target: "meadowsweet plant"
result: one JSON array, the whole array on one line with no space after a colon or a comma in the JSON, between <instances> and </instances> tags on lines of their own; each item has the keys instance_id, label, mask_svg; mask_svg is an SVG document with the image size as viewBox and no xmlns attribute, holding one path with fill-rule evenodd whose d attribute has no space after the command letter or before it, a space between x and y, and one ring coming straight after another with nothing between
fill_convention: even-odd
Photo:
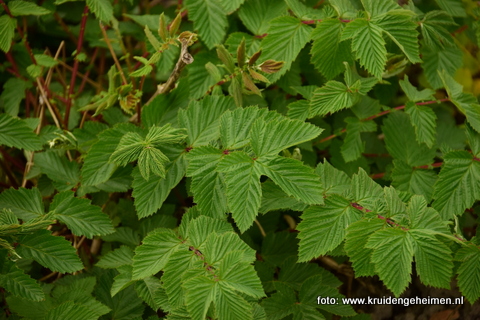
<instances>
[{"instance_id":1,"label":"meadowsweet plant","mask_svg":"<svg viewBox=\"0 0 480 320\"><path fill-rule=\"evenodd\" d=\"M455 0L173 0L169 1L117 0L0 0L0 191L0 293L4 308L0 318L27 319L324 319L356 316L354 306L342 304L341 297L354 295L350 284L357 278L377 276L391 296L401 297L415 276L426 286L457 290L472 304L480 298L480 242L476 236L480 194L480 65L478 58L480 38L480 8L478 2ZM339 304L318 304L318 297L325 297Z\"/></svg>"}]
</instances>

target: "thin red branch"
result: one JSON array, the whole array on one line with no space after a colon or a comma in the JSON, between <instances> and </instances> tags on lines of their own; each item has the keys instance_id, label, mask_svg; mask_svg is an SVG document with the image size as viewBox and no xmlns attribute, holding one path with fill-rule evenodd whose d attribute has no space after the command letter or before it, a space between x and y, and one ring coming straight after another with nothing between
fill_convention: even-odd
<instances>
[{"instance_id":1,"label":"thin red branch","mask_svg":"<svg viewBox=\"0 0 480 320\"><path fill-rule=\"evenodd\" d=\"M68 93L67 102L64 121L64 128L68 130L68 125L74 90L78 69L79 64L79 60L75 59ZM82 48L85 31L89 10L88 6L85 6L82 14L82 18L81 22L79 35L76 52L76 57L78 56Z\"/></svg>"},{"instance_id":2,"label":"thin red branch","mask_svg":"<svg viewBox=\"0 0 480 320\"><path fill-rule=\"evenodd\" d=\"M434 163L430 165L426 165L418 166L414 167L414 169L431 169L433 167L441 167L443 164L443 162L436 162L438 163Z\"/></svg>"},{"instance_id":3,"label":"thin red branch","mask_svg":"<svg viewBox=\"0 0 480 320\"><path fill-rule=\"evenodd\" d=\"M403 105L402 105L379 113L366 118L361 120L362 121L369 121L377 118L390 113L395 110L401 110L405 108L407 106ZM341 134L346 132L347 130L346 129L342 129L338 134L333 134L314 143L313 145L316 145L330 140L333 139ZM442 99L416 103L416 105L426 105L438 103L443 102L450 101L450 99L448 98L444 98Z\"/></svg>"},{"instance_id":4,"label":"thin red branch","mask_svg":"<svg viewBox=\"0 0 480 320\"><path fill-rule=\"evenodd\" d=\"M466 30L468 29L468 25L464 25L462 26L456 30L452 32L451 33L452 36L454 36L461 33Z\"/></svg>"},{"instance_id":5,"label":"thin red branch","mask_svg":"<svg viewBox=\"0 0 480 320\"><path fill-rule=\"evenodd\" d=\"M10 11L8 7L3 0L0 0L0 3L4 9L7 14L8 15L13 18L14 18Z\"/></svg>"},{"instance_id":6,"label":"thin red branch","mask_svg":"<svg viewBox=\"0 0 480 320\"><path fill-rule=\"evenodd\" d=\"M265 33L261 35L255 35L254 37L258 39L261 39L267 36L269 34Z\"/></svg>"},{"instance_id":7,"label":"thin red branch","mask_svg":"<svg viewBox=\"0 0 480 320\"><path fill-rule=\"evenodd\" d=\"M316 145L330 140L333 139L341 134L346 132L346 129L342 129L338 134L333 134L314 143L313 145Z\"/></svg>"},{"instance_id":8,"label":"thin red branch","mask_svg":"<svg viewBox=\"0 0 480 320\"><path fill-rule=\"evenodd\" d=\"M375 180L376 179L382 179L385 175L385 173L378 173L376 174L369 175L371 176L369 177Z\"/></svg>"}]
</instances>

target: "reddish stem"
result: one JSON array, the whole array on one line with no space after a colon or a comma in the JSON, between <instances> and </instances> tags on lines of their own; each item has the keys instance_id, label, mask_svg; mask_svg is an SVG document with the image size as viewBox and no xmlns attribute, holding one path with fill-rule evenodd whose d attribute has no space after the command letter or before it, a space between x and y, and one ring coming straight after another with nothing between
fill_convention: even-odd
<instances>
[{"instance_id":1,"label":"reddish stem","mask_svg":"<svg viewBox=\"0 0 480 320\"><path fill-rule=\"evenodd\" d=\"M72 104L72 101L75 84L79 64L79 60L77 58L82 48L89 9L88 6L85 6L82 14L82 18L80 28L79 36L77 44L76 55L73 68L68 95L64 121L64 128L68 131L68 125L70 112Z\"/></svg>"},{"instance_id":2,"label":"reddish stem","mask_svg":"<svg viewBox=\"0 0 480 320\"><path fill-rule=\"evenodd\" d=\"M376 174L369 175L371 176L369 177L375 180L376 179L382 179L384 177L385 173L378 173Z\"/></svg>"},{"instance_id":3,"label":"reddish stem","mask_svg":"<svg viewBox=\"0 0 480 320\"><path fill-rule=\"evenodd\" d=\"M379 113L361 120L362 121L369 121L377 118L390 113L395 110L401 110L405 108L407 106L403 105L402 105ZM341 134L346 132L347 130L346 129L342 129L338 134L333 134L329 136L314 143L313 145L316 145L327 141L333 139ZM416 103L416 105L427 105L442 102L450 101L450 98L444 98L442 99Z\"/></svg>"},{"instance_id":4,"label":"reddish stem","mask_svg":"<svg viewBox=\"0 0 480 320\"><path fill-rule=\"evenodd\" d=\"M437 162L439 163L434 163L430 165L426 165L418 166L414 167L414 169L429 169L433 167L441 167L443 164L443 162Z\"/></svg>"}]
</instances>

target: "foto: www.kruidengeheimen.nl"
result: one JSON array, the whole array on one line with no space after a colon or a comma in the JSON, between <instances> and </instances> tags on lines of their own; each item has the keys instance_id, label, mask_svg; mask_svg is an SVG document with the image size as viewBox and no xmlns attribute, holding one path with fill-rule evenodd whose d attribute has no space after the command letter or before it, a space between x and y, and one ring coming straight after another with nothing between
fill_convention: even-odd
<instances>
[{"instance_id":1,"label":"foto: www.kruidengeheimen.nl","mask_svg":"<svg viewBox=\"0 0 480 320\"><path fill-rule=\"evenodd\" d=\"M438 298L429 296L424 298L416 297L406 298L384 297L349 298L327 297L317 296L317 304L320 305L348 304L349 305L402 305L407 307L411 305L458 305L464 303L464 297L450 298Z\"/></svg>"}]
</instances>

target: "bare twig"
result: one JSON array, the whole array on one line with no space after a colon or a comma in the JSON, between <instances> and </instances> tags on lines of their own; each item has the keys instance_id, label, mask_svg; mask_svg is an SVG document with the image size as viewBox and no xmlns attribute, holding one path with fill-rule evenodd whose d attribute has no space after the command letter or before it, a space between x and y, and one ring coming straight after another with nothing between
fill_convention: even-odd
<instances>
[{"instance_id":1,"label":"bare twig","mask_svg":"<svg viewBox=\"0 0 480 320\"><path fill-rule=\"evenodd\" d=\"M182 71L187 64L191 64L194 60L193 56L188 52L188 48L190 40L191 40L192 36L188 39L184 38L180 38L181 45L181 49L179 57L174 69L170 75L167 81L163 84L158 86L157 90L153 96L149 100L146 104L148 104L157 96L161 94L165 94L169 92L174 88L177 81Z\"/></svg>"},{"instance_id":2,"label":"bare twig","mask_svg":"<svg viewBox=\"0 0 480 320\"><path fill-rule=\"evenodd\" d=\"M100 24L100 28L102 32L104 39L111 54L115 64L119 72L122 79L122 84L127 84L128 82L124 74L123 70L117 57L114 51L105 29L105 28L101 22L99 22Z\"/></svg>"}]
</instances>

